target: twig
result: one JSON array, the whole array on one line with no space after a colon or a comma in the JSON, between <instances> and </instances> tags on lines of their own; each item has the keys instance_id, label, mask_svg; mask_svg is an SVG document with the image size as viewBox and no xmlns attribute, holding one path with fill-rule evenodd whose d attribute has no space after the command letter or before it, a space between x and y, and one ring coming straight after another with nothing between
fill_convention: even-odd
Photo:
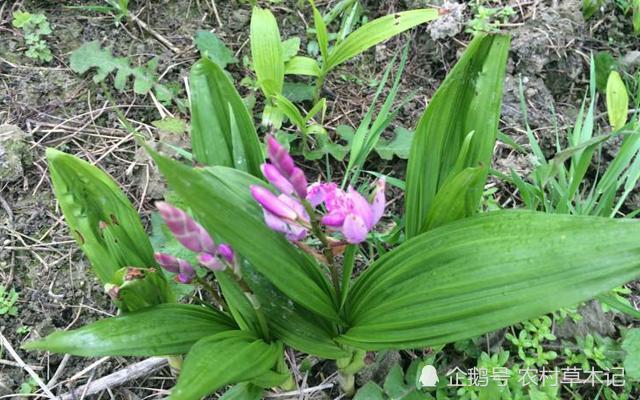
<instances>
[{"instance_id":1,"label":"twig","mask_svg":"<svg viewBox=\"0 0 640 400\"><path fill-rule=\"evenodd\" d=\"M110 388L118 386L124 383L147 375L163 367L167 364L167 359L163 357L153 357L131 365L123 369L89 383L60 396L59 400L71 400L75 399L82 394L86 396L91 395Z\"/></svg>"},{"instance_id":2,"label":"twig","mask_svg":"<svg viewBox=\"0 0 640 400\"><path fill-rule=\"evenodd\" d=\"M277 398L293 396L301 394L311 393L326 389L332 388L335 385L332 383L328 383L326 384L322 384L317 386L311 387L304 389L287 392L279 393L267 393L264 398Z\"/></svg>"},{"instance_id":3,"label":"twig","mask_svg":"<svg viewBox=\"0 0 640 400\"><path fill-rule=\"evenodd\" d=\"M25 370L38 385L43 391L50 399L58 399L51 391L47 386L28 364L27 365L15 351L9 342L0 331L0 343L14 359L21 368Z\"/></svg>"},{"instance_id":4,"label":"twig","mask_svg":"<svg viewBox=\"0 0 640 400\"><path fill-rule=\"evenodd\" d=\"M140 20L137 16L132 13L129 13L128 16L132 21L139 25L142 29L146 31L153 36L166 47L175 53L180 54L181 50L175 46L175 45L162 35L147 25L144 21Z\"/></svg>"}]
</instances>

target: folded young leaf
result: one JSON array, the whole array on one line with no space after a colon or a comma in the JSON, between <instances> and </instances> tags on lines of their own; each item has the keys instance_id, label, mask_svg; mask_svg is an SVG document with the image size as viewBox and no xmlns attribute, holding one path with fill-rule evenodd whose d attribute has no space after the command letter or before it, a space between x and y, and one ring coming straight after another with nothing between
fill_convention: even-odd
<instances>
[{"instance_id":1,"label":"folded young leaf","mask_svg":"<svg viewBox=\"0 0 640 400\"><path fill-rule=\"evenodd\" d=\"M222 68L207 58L203 58L192 66L190 75L191 109L192 116L191 141L194 155L197 161L206 165L220 165L238 168L255 176L261 176L260 165L264 160L262 149L254 126L252 117L230 79Z\"/></svg>"},{"instance_id":2,"label":"folded young leaf","mask_svg":"<svg viewBox=\"0 0 640 400\"><path fill-rule=\"evenodd\" d=\"M285 65L285 75L301 75L312 76L316 77L320 75L320 68L315 60L311 58L307 57L299 56L295 56L290 59Z\"/></svg>"},{"instance_id":3,"label":"folded young leaf","mask_svg":"<svg viewBox=\"0 0 640 400\"><path fill-rule=\"evenodd\" d=\"M617 71L612 71L609 76L607 84L606 97L607 111L611 127L615 131L619 130L626 124L629 105L629 99L625 84L620 75Z\"/></svg>"},{"instance_id":4,"label":"folded young leaf","mask_svg":"<svg viewBox=\"0 0 640 400\"><path fill-rule=\"evenodd\" d=\"M415 348L438 345L476 336L587 300L640 276L640 225L637 221L538 213L527 211L503 211L457 221L415 237L379 259L356 281L347 304L347 317L351 328L338 340L366 350L376 350L388 348Z\"/></svg>"},{"instance_id":5,"label":"folded young leaf","mask_svg":"<svg viewBox=\"0 0 640 400\"><path fill-rule=\"evenodd\" d=\"M347 36L345 40L337 44L331 51L323 66L323 70L327 72L333 69L340 64L358 55L373 46L409 29L420 24L435 20L438 16L438 10L434 9L419 9L387 15L372 21L366 24Z\"/></svg>"},{"instance_id":6,"label":"folded young leaf","mask_svg":"<svg viewBox=\"0 0 640 400\"><path fill-rule=\"evenodd\" d=\"M92 267L102 284L111 283L115 272L125 266L147 268L156 266L151 245L146 233L143 228L137 212L112 178L98 168L72 155L61 152L49 147L46 152L53 188L71 233L91 263ZM111 241L117 241L117 246L112 245Z\"/></svg>"},{"instance_id":7,"label":"folded young leaf","mask_svg":"<svg viewBox=\"0 0 640 400\"><path fill-rule=\"evenodd\" d=\"M200 221L209 231L217 234L227 242L280 290L297 303L310 310L331 319L337 319L335 294L319 265L308 256L295 248L281 235L268 228L264 222L261 209L250 195L249 186L253 184L264 184L258 179L234 169L219 167L204 169L193 169L152 152L152 156L171 186L189 205Z\"/></svg>"},{"instance_id":8,"label":"folded young leaf","mask_svg":"<svg viewBox=\"0 0 640 400\"><path fill-rule=\"evenodd\" d=\"M250 44L254 70L258 79L258 83L266 96L271 96L282 93L284 78L284 58L281 39L276 19L269 10L254 7L251 19L250 28Z\"/></svg>"},{"instance_id":9,"label":"folded young leaf","mask_svg":"<svg viewBox=\"0 0 640 400\"><path fill-rule=\"evenodd\" d=\"M435 196L432 206L426 216L425 221L421 230L426 231L474 214L478 207L478 199L473 188L477 187L480 180L483 184L486 176L486 167L478 167L474 168L466 168L446 182Z\"/></svg>"},{"instance_id":10,"label":"folded young leaf","mask_svg":"<svg viewBox=\"0 0 640 400\"><path fill-rule=\"evenodd\" d=\"M477 167L481 164L486 166L490 165L496 138L501 106L505 68L510 40L508 36L496 35L487 36L479 35L470 44L462 57L448 75L432 99L417 126L411 148L407 169L405 211L406 234L410 238L422 233L423 223L437 193L455 168ZM474 132L464 163L460 166L456 165L466 137ZM474 191L478 204L487 174L469 190Z\"/></svg>"},{"instance_id":11,"label":"folded young leaf","mask_svg":"<svg viewBox=\"0 0 640 400\"><path fill-rule=\"evenodd\" d=\"M31 350L37 349L88 357L109 356L153 356L182 354L188 352L192 345L202 338L221 332L237 329L233 321L227 316L217 311L199 306L179 304L164 304L115 317L100 320L75 330L56 332L40 340L26 343L23 348Z\"/></svg>"},{"instance_id":12,"label":"folded young leaf","mask_svg":"<svg viewBox=\"0 0 640 400\"><path fill-rule=\"evenodd\" d=\"M192 347L184 362L176 385L173 389L169 400L197 400L228 384L251 380L269 372L276 364L279 357L282 357L282 345L277 343L269 344L246 332L240 331L228 331L201 339Z\"/></svg>"}]
</instances>

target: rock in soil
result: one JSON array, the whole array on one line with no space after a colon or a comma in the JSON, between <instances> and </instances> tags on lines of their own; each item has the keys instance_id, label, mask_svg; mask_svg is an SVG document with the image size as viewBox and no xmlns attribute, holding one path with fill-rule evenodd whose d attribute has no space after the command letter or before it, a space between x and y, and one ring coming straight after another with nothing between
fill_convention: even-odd
<instances>
[{"instance_id":1,"label":"rock in soil","mask_svg":"<svg viewBox=\"0 0 640 400\"><path fill-rule=\"evenodd\" d=\"M21 178L24 173L24 167L28 166L31 162L31 158L28 141L31 139L31 136L22 131L19 127L12 125L0 125L0 182L12 182Z\"/></svg>"}]
</instances>

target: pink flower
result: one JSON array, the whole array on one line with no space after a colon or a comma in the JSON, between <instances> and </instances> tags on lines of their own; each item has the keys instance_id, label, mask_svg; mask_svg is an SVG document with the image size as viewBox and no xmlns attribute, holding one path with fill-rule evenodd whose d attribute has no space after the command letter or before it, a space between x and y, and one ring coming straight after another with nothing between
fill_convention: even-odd
<instances>
[{"instance_id":1,"label":"pink flower","mask_svg":"<svg viewBox=\"0 0 640 400\"><path fill-rule=\"evenodd\" d=\"M261 186L253 185L249 187L253 197L265 210L278 217L294 221L297 217L297 213L290 207L267 189Z\"/></svg>"},{"instance_id":2,"label":"pink flower","mask_svg":"<svg viewBox=\"0 0 640 400\"><path fill-rule=\"evenodd\" d=\"M225 269L225 265L219 258L214 255L207 253L201 253L198 257L198 262L203 266L210 270L215 271L221 271Z\"/></svg>"},{"instance_id":3,"label":"pink flower","mask_svg":"<svg viewBox=\"0 0 640 400\"><path fill-rule=\"evenodd\" d=\"M359 193L350 186L346 193L335 186L326 185L322 188L325 207L327 211L326 215L322 217L322 223L326 225L340 230L349 243L356 244L365 240L368 234L378 222L381 218L384 212L385 204L385 181L382 179L376 182L376 187L373 194L373 201L371 204Z\"/></svg>"},{"instance_id":4,"label":"pink flower","mask_svg":"<svg viewBox=\"0 0 640 400\"><path fill-rule=\"evenodd\" d=\"M188 261L170 255L165 253L155 253L154 255L155 259L161 267L169 272L177 274L175 280L181 283L187 284L191 283L196 276L194 269Z\"/></svg>"},{"instance_id":5,"label":"pink flower","mask_svg":"<svg viewBox=\"0 0 640 400\"><path fill-rule=\"evenodd\" d=\"M266 224L271 229L278 232L284 233L287 239L291 241L299 241L305 238L308 233L309 216L304 207L298 200L283 194L278 196L278 200L292 209L296 214L296 219L283 219L265 209L263 211Z\"/></svg>"},{"instance_id":6,"label":"pink flower","mask_svg":"<svg viewBox=\"0 0 640 400\"><path fill-rule=\"evenodd\" d=\"M197 253L204 252L215 254L217 250L214 241L204 228L185 212L165 202L157 202L156 205L161 216L169 229L177 240L186 248Z\"/></svg>"}]
</instances>

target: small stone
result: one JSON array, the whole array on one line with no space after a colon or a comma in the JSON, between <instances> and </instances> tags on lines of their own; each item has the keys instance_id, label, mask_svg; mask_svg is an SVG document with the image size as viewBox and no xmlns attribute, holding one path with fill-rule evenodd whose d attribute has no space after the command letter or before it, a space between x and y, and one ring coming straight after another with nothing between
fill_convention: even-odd
<instances>
[{"instance_id":1,"label":"small stone","mask_svg":"<svg viewBox=\"0 0 640 400\"><path fill-rule=\"evenodd\" d=\"M442 6L441 11L441 16L437 19L428 25L428 29L433 40L445 39L446 38L453 37L462 31L464 20L464 12L468 6L455 2L446 1Z\"/></svg>"},{"instance_id":2,"label":"small stone","mask_svg":"<svg viewBox=\"0 0 640 400\"><path fill-rule=\"evenodd\" d=\"M0 182L12 182L21 178L24 174L24 168L32 163L31 156L29 150L29 145L28 141L31 140L31 136L25 133L19 128L13 125L0 125Z\"/></svg>"}]
</instances>

